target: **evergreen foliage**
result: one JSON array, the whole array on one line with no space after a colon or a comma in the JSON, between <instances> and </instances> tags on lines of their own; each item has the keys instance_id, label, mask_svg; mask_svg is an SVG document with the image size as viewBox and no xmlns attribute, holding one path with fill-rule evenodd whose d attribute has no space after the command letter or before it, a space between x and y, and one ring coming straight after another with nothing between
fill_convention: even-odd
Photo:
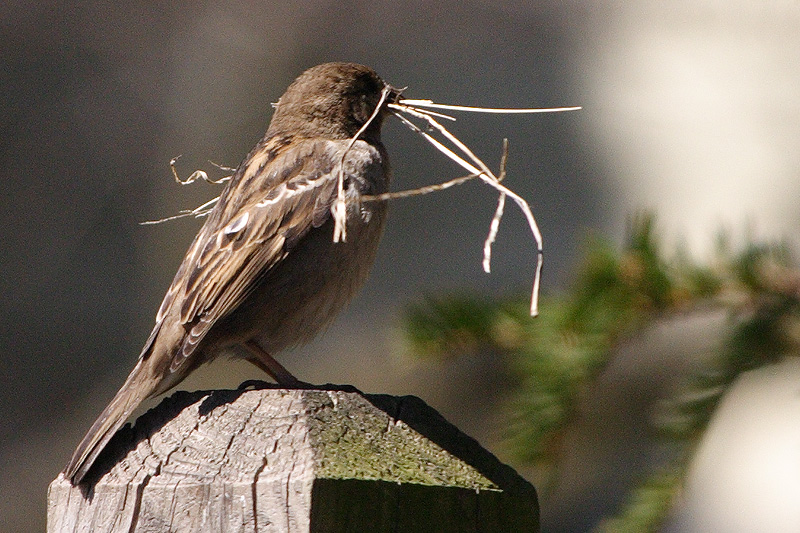
<instances>
[{"instance_id":1,"label":"evergreen foliage","mask_svg":"<svg viewBox=\"0 0 800 533\"><path fill-rule=\"evenodd\" d=\"M488 347L506 356L519 379L509 425L512 449L522 461L557 467L563 444L560 438L572 419L579 394L611 360L620 341L669 315L711 307L725 309L729 317L723 341L708 366L698 371L675 397L666 402L652 424L676 448L675 459L664 468L652 473L630 492L617 515L603 520L595 529L603 533L657 531L682 483L689 460L723 395L741 373L767 365L800 352L800 275L784 245L749 244L737 253L724 235L719 238L717 256L707 265L698 265L683 257L667 259L661 249L652 215L641 214L631 219L625 244L621 250L597 238L589 243L572 288L568 292L543 298L539 318L530 318L526 300L489 302L473 297L455 296L429 299L407 311L406 329L413 352L431 356L452 356L477 347Z\"/></svg>"}]
</instances>

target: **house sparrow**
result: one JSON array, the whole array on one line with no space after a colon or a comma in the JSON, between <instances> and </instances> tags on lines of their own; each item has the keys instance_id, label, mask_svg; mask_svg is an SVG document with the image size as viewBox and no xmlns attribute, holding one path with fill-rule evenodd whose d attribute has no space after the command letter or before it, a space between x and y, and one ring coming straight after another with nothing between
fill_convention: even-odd
<instances>
[{"instance_id":1,"label":"house sparrow","mask_svg":"<svg viewBox=\"0 0 800 533\"><path fill-rule=\"evenodd\" d=\"M382 121L389 112L387 105L400 99L399 91L384 83L371 68L351 63L329 63L310 68L296 79L279 99L267 133L238 167L188 250L158 312L155 325L131 374L78 446L63 474L74 484L79 484L110 439L143 400L163 393L181 382L188 374L223 351L238 346L239 354L272 376L282 387L304 386L271 356L284 348L308 341L331 321L364 282L375 256L387 214L385 202L359 202L361 196L387 192L390 174L388 156L380 138ZM332 211L337 203L339 172L343 172L346 203L346 242L335 243Z\"/></svg>"}]
</instances>

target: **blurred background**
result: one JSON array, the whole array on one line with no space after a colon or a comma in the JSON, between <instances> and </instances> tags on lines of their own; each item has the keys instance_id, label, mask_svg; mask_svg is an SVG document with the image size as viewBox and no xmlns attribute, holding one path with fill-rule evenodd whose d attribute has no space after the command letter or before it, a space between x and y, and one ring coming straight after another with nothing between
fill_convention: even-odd
<instances>
[{"instance_id":1,"label":"blurred background","mask_svg":"<svg viewBox=\"0 0 800 533\"><path fill-rule=\"evenodd\" d=\"M182 176L200 168L223 177L207 160L235 167L266 130L274 103L293 79L309 66L336 59L367 64L409 96L456 104L504 107L585 106L580 112L529 116L460 115L451 130L492 166L499 162L502 137L511 140L507 185L529 200L545 239L544 293L556 294L571 286L587 235L601 235L622 244L627 217L642 208L654 211L666 247L679 246L700 260L711 256L719 228L746 239L785 239L794 248L800 221L800 8L797 2L442 1L435 4L411 1L201 2L6 2L0 8L0 172L5 196L0 203L2 330L0 334L0 532L45 530L46 489L87 429L132 368L164 292L201 221L185 219L154 226L138 225L200 205L220 191L207 183L182 188L174 183L167 163L177 155ZM328 332L311 344L281 355L279 360L308 382L350 383L367 392L418 395L538 485L544 531L587 532L618 511L629 490L666 452L647 428L654 406L724 335L725 312L694 312L660 322L631 338L581 393L555 474L520 458L508 445L507 409L519 380L495 351L471 350L445 358L415 358L403 341L403 311L430 295L469 294L479 299L527 298L533 273L534 247L523 217L509 204L494 251L491 276L481 270L482 247L497 196L478 182L438 194L393 202L387 231L369 284ZM663 526L664 531L800 531L800 364L787 360L744 376L726 394ZM460 170L393 119L385 128L384 141L393 160L395 189L405 189L460 176ZM222 360L193 376L182 388L223 388L260 376L250 365Z\"/></svg>"}]
</instances>

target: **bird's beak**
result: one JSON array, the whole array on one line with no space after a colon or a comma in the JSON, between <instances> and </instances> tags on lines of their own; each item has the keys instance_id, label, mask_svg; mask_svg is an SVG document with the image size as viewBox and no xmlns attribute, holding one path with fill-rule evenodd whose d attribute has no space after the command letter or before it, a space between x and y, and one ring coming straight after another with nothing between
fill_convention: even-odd
<instances>
[{"instance_id":1,"label":"bird's beak","mask_svg":"<svg viewBox=\"0 0 800 533\"><path fill-rule=\"evenodd\" d=\"M402 96L402 92L407 88L405 87L399 89L387 84L388 92L386 100L386 104L397 104Z\"/></svg>"}]
</instances>

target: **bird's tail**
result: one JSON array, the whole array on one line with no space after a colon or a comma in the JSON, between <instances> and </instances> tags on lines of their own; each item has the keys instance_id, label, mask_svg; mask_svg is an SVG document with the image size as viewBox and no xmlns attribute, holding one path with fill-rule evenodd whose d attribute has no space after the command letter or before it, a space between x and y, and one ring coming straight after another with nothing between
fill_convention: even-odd
<instances>
[{"instance_id":1,"label":"bird's tail","mask_svg":"<svg viewBox=\"0 0 800 533\"><path fill-rule=\"evenodd\" d=\"M81 482L110 439L142 401L158 393L162 380L152 372L152 358L140 358L130 375L115 396L94 423L75 451L64 471L65 476L75 485Z\"/></svg>"}]
</instances>

